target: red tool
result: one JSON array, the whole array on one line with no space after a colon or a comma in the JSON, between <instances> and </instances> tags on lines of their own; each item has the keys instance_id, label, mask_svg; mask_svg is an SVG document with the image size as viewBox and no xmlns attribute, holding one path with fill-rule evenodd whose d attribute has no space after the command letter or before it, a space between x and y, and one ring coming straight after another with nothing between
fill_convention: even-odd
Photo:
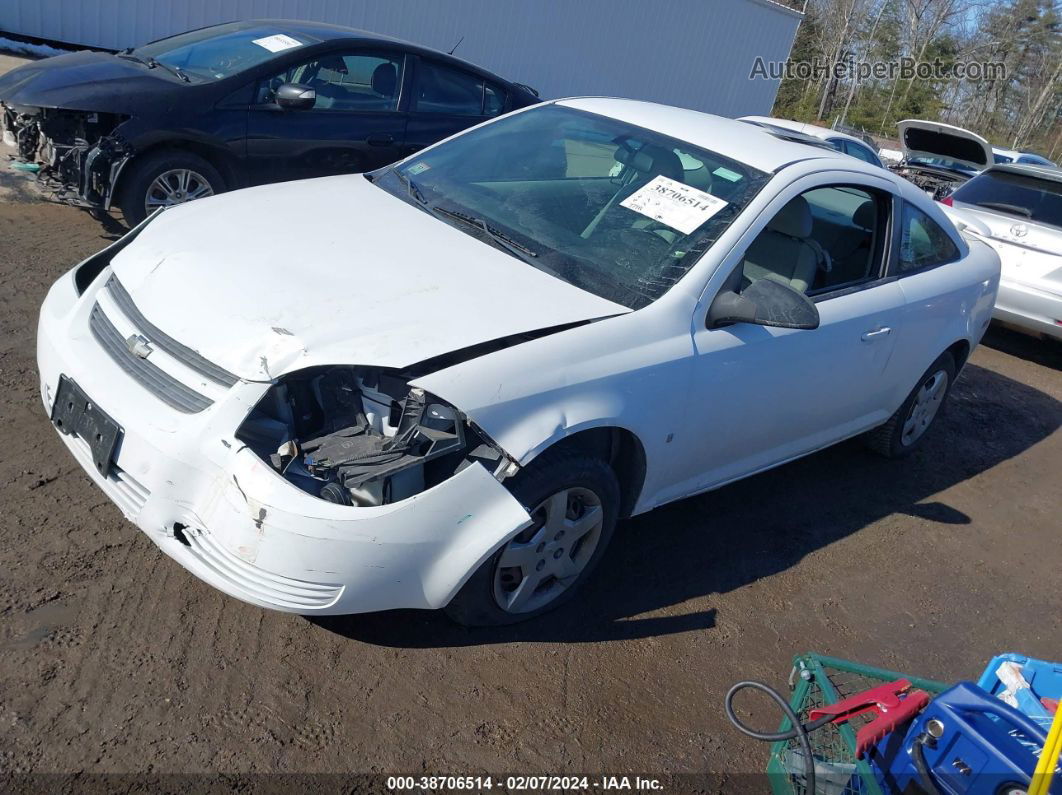
<instances>
[{"instance_id":1,"label":"red tool","mask_svg":"<svg viewBox=\"0 0 1062 795\"><path fill-rule=\"evenodd\" d=\"M914 718L930 701L929 695L923 690L912 690L912 683L906 679L900 679L859 693L832 704L809 710L808 715L809 723L825 717L834 716L829 722L836 724L844 723L857 716L873 711L879 717L857 730L855 757L861 760L864 752L892 730Z\"/></svg>"}]
</instances>

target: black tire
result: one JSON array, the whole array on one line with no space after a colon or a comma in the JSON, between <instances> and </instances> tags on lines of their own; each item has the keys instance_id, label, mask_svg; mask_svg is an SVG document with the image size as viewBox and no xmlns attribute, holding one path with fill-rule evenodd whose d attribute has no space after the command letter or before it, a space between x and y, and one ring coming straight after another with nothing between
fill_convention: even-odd
<instances>
[{"instance_id":1,"label":"black tire","mask_svg":"<svg viewBox=\"0 0 1062 795\"><path fill-rule=\"evenodd\" d=\"M946 351L929 367L900 407L887 422L867 434L865 440L868 448L889 459L901 458L909 455L921 445L930 427L944 411L948 396L955 381L957 369L953 356ZM912 416L912 411L922 389L931 383L931 379L940 377L941 372L946 378L939 406L919 433L913 440L905 440L904 426Z\"/></svg>"},{"instance_id":2,"label":"black tire","mask_svg":"<svg viewBox=\"0 0 1062 795\"><path fill-rule=\"evenodd\" d=\"M602 522L596 533L596 541L585 563L574 579L546 603L525 612L512 612L502 607L496 594L498 583L514 569L498 568L502 556L510 547L509 541L483 563L446 607L445 612L454 622L467 626L499 626L528 620L558 607L568 601L587 580L602 558L614 532L620 501L619 484L611 467L603 461L578 451L547 452L507 482L511 492L531 514L553 495L569 489L576 494L590 493L596 497L602 511ZM574 544L566 553L573 556L579 554ZM536 532L534 525L516 538ZM556 587L562 580L556 580L552 587Z\"/></svg>"},{"instance_id":3,"label":"black tire","mask_svg":"<svg viewBox=\"0 0 1062 795\"><path fill-rule=\"evenodd\" d=\"M203 178L209 186L211 195L220 193L228 189L219 171L208 161L195 153L177 149L166 149L147 154L132 161L123 175L119 188L118 205L127 224L132 227L140 223L147 215L146 203L149 189L158 177L168 171L183 169L191 171Z\"/></svg>"}]
</instances>

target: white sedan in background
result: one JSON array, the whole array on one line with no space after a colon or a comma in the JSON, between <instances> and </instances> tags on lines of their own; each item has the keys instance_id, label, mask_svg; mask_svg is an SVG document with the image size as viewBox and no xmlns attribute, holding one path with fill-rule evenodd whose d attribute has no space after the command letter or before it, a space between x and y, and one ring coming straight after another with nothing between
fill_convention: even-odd
<instances>
[{"instance_id":1,"label":"white sedan in background","mask_svg":"<svg viewBox=\"0 0 1062 795\"><path fill-rule=\"evenodd\" d=\"M1004 324L1034 335L1062 340L1062 170L1049 166L1014 164L999 164L991 167L965 183L943 201L945 211L960 227L977 233L998 252L1002 265L1001 282L993 316Z\"/></svg>"},{"instance_id":2,"label":"white sedan in background","mask_svg":"<svg viewBox=\"0 0 1062 795\"><path fill-rule=\"evenodd\" d=\"M850 155L873 165L884 167L877 153L864 141L852 135L826 127L791 120L759 116L746 116L738 118L740 121L768 128L779 128L789 130L821 140L836 150Z\"/></svg>"},{"instance_id":3,"label":"white sedan in background","mask_svg":"<svg viewBox=\"0 0 1062 795\"><path fill-rule=\"evenodd\" d=\"M604 554L617 520L767 469L861 433L887 457L915 450L989 321L1000 272L992 247L963 237L922 191L888 172L829 150L788 142L737 121L644 102L586 98L545 103L474 128L381 171L240 190L165 210L57 280L41 310L37 352L44 404L61 438L98 486L168 555L218 589L255 605L306 614L440 607L466 624L498 624L534 617L570 598Z\"/></svg>"}]
</instances>

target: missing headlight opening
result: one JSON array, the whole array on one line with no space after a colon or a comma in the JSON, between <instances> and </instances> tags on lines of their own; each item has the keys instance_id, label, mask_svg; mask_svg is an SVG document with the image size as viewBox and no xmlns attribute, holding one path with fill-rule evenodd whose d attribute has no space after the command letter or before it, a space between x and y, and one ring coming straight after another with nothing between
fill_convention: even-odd
<instances>
[{"instance_id":1,"label":"missing headlight opening","mask_svg":"<svg viewBox=\"0 0 1062 795\"><path fill-rule=\"evenodd\" d=\"M132 154L131 147L113 130L128 118L119 114L30 107L10 106L0 104L0 122L14 142L20 161L39 166L38 177L45 186L53 191L59 200L86 206L109 206L113 187L121 169Z\"/></svg>"},{"instance_id":2,"label":"missing headlight opening","mask_svg":"<svg viewBox=\"0 0 1062 795\"><path fill-rule=\"evenodd\" d=\"M403 375L382 369L340 366L307 370L292 374L273 385L240 427L237 437L295 486L322 499L345 505L372 506L398 502L430 488L470 465L481 464L495 474L509 463L505 455L455 408L417 388L411 388Z\"/></svg>"}]
</instances>

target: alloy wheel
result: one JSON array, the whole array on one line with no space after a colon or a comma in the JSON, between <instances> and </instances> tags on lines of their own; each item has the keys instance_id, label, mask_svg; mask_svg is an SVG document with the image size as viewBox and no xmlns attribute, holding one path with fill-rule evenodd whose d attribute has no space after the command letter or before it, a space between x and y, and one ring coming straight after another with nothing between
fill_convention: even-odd
<instances>
[{"instance_id":1,"label":"alloy wheel","mask_svg":"<svg viewBox=\"0 0 1062 795\"><path fill-rule=\"evenodd\" d=\"M157 208L171 206L214 194L213 188L204 176L191 169L177 168L162 172L151 183L145 196L145 212L150 215Z\"/></svg>"},{"instance_id":2,"label":"alloy wheel","mask_svg":"<svg viewBox=\"0 0 1062 795\"><path fill-rule=\"evenodd\" d=\"M905 446L910 446L920 438L928 428L939 411L947 391L949 380L948 372L942 370L938 370L927 378L918 391L907 418L904 423L901 435L901 443Z\"/></svg>"},{"instance_id":3,"label":"alloy wheel","mask_svg":"<svg viewBox=\"0 0 1062 795\"><path fill-rule=\"evenodd\" d=\"M547 498L530 513L534 523L510 541L503 550L495 567L493 582L494 597L499 607L510 613L526 613L538 610L556 599L577 581L591 559L600 540L604 521L604 511L598 496L586 488L574 487L559 491Z\"/></svg>"}]
</instances>

